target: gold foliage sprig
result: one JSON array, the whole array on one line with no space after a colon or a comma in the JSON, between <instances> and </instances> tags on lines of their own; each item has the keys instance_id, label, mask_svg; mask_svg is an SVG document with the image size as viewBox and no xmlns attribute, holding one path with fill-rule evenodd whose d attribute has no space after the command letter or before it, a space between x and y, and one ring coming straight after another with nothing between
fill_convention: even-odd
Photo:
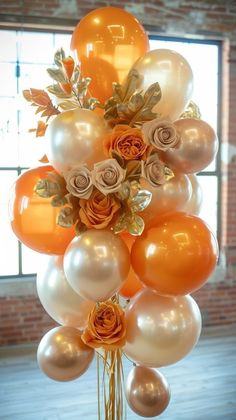
<instances>
[{"instance_id":1,"label":"gold foliage sprig","mask_svg":"<svg viewBox=\"0 0 236 420\"><path fill-rule=\"evenodd\" d=\"M114 233L120 233L126 229L131 235L137 236L141 235L143 231L145 226L144 221L141 216L137 213L144 211L146 207L150 204L152 197L152 193L146 190L140 189L139 183L135 181L131 182L125 182L122 186L122 188L119 193L122 201L122 210L120 216L113 229Z\"/></svg>"},{"instance_id":2,"label":"gold foliage sprig","mask_svg":"<svg viewBox=\"0 0 236 420\"><path fill-rule=\"evenodd\" d=\"M104 117L108 124L112 128L118 124L125 124L136 127L139 126L146 121L150 121L158 116L157 113L152 112L153 107L161 100L161 90L159 84L155 83L150 86L145 93L141 92L137 92L138 86L140 83L140 74L135 70L131 70L127 78L126 82L123 86L117 83L113 83L113 96L107 100L104 106L105 112Z\"/></svg>"},{"instance_id":3,"label":"gold foliage sprig","mask_svg":"<svg viewBox=\"0 0 236 420\"><path fill-rule=\"evenodd\" d=\"M190 101L185 111L180 115L180 119L190 118L197 119L201 119L201 114L200 109L197 104L193 101Z\"/></svg>"},{"instance_id":4,"label":"gold foliage sprig","mask_svg":"<svg viewBox=\"0 0 236 420\"><path fill-rule=\"evenodd\" d=\"M60 99L59 106L62 110L70 110L79 107L90 109L94 109L100 102L95 98L88 97L88 88L92 78L86 77L82 77L81 74L80 66L75 64L74 59L70 56L66 57L63 48L57 50L54 56L54 61L55 67L47 69L48 74L54 80L54 84L47 87L48 92Z\"/></svg>"}]
</instances>

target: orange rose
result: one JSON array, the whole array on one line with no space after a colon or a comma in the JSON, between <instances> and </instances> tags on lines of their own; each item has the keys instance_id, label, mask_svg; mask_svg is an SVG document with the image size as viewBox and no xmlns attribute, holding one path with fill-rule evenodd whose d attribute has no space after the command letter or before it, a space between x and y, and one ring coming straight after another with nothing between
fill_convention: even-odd
<instances>
[{"instance_id":1,"label":"orange rose","mask_svg":"<svg viewBox=\"0 0 236 420\"><path fill-rule=\"evenodd\" d=\"M145 144L141 130L136 128L132 128L127 125L117 125L112 131L104 140L104 147L106 155L112 157L112 150L116 151L116 152L126 160L134 160L141 159L148 148L148 144Z\"/></svg>"},{"instance_id":2,"label":"orange rose","mask_svg":"<svg viewBox=\"0 0 236 420\"><path fill-rule=\"evenodd\" d=\"M98 229L103 229L107 227L112 224L118 215L120 207L120 203L112 193L106 196L99 191L95 189L89 198L90 199L80 199L79 203L81 207L79 213L81 221L88 227Z\"/></svg>"},{"instance_id":3,"label":"orange rose","mask_svg":"<svg viewBox=\"0 0 236 420\"><path fill-rule=\"evenodd\" d=\"M89 346L93 348L98 348L102 347L106 350L115 350L124 346L126 339L126 325L125 314L120 305L115 303L109 302L103 302L93 308L89 315L88 324L81 337L84 343Z\"/></svg>"}]
</instances>

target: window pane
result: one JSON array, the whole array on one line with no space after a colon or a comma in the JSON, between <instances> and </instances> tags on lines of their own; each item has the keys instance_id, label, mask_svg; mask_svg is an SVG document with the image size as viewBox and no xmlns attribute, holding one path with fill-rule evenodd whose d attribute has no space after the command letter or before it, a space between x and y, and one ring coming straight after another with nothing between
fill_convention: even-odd
<instances>
[{"instance_id":1,"label":"window pane","mask_svg":"<svg viewBox=\"0 0 236 420\"><path fill-rule=\"evenodd\" d=\"M1 76L0 91L0 96L4 96L13 97L16 95L17 91L17 81L15 71L16 73L16 66L15 64L5 63L0 63L0 72Z\"/></svg>"},{"instance_id":2,"label":"window pane","mask_svg":"<svg viewBox=\"0 0 236 420\"><path fill-rule=\"evenodd\" d=\"M27 63L40 63L38 64L47 63L51 63L54 51L53 40L53 34L48 33L34 32L29 32L26 31L19 33L19 61Z\"/></svg>"},{"instance_id":3,"label":"window pane","mask_svg":"<svg viewBox=\"0 0 236 420\"><path fill-rule=\"evenodd\" d=\"M0 215L1 213L0 222L0 249L3 254L0 259L0 276L11 275L16 275L19 273L18 268L18 242L16 238L11 229L8 212L8 206L9 192L14 182L17 177L17 171L0 171Z\"/></svg>"},{"instance_id":4,"label":"window pane","mask_svg":"<svg viewBox=\"0 0 236 420\"><path fill-rule=\"evenodd\" d=\"M17 40L16 35L16 31L0 30L0 41L1 39L0 46L0 57L1 61L8 62L15 62L17 53L16 50Z\"/></svg>"},{"instance_id":5,"label":"window pane","mask_svg":"<svg viewBox=\"0 0 236 420\"><path fill-rule=\"evenodd\" d=\"M203 199L201 211L199 217L200 217L205 221L207 222L209 226L216 235L217 233L217 177L215 176L198 176L198 180L202 188L203 194Z\"/></svg>"},{"instance_id":6,"label":"window pane","mask_svg":"<svg viewBox=\"0 0 236 420\"><path fill-rule=\"evenodd\" d=\"M32 274L37 273L40 262L45 255L39 253L34 251L31 249L23 245L22 246L22 273L25 274Z\"/></svg>"},{"instance_id":7,"label":"window pane","mask_svg":"<svg viewBox=\"0 0 236 420\"><path fill-rule=\"evenodd\" d=\"M194 90L192 99L200 108L201 114L201 118L214 128L217 133L217 122L218 78L218 47L217 45L182 42L163 40L150 40L150 49L163 48L171 49L181 54L189 63L192 69L194 77ZM215 160L203 171L214 171L216 168L216 162Z\"/></svg>"},{"instance_id":8,"label":"window pane","mask_svg":"<svg viewBox=\"0 0 236 420\"><path fill-rule=\"evenodd\" d=\"M21 64L20 66L20 70L21 76L19 80L19 92L21 96L24 89L34 88L39 89L44 89L52 83L52 80L47 73L47 68L52 64L42 64L44 65L36 64ZM53 59L53 55L52 58L51 63Z\"/></svg>"},{"instance_id":9,"label":"window pane","mask_svg":"<svg viewBox=\"0 0 236 420\"><path fill-rule=\"evenodd\" d=\"M60 48L63 48L67 56L68 55L70 54L70 49L71 35L67 34L55 34L54 37L54 49L55 51Z\"/></svg>"},{"instance_id":10,"label":"window pane","mask_svg":"<svg viewBox=\"0 0 236 420\"><path fill-rule=\"evenodd\" d=\"M6 98L0 98L0 113L1 117L0 122L0 146L1 150L0 157L0 167L14 166L18 166L18 139L17 130L18 132L17 123L17 108L16 99Z\"/></svg>"}]
</instances>

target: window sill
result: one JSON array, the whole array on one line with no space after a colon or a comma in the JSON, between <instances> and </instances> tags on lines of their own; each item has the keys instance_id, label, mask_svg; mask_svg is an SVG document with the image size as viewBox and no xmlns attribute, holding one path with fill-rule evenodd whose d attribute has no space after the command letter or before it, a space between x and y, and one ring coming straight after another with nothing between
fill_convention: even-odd
<instances>
[{"instance_id":1,"label":"window sill","mask_svg":"<svg viewBox=\"0 0 236 420\"><path fill-rule=\"evenodd\" d=\"M37 296L36 283L36 276L31 276L33 277L23 277L11 278L1 279L0 282L0 298L3 297L14 297L25 296L30 295Z\"/></svg>"}]
</instances>

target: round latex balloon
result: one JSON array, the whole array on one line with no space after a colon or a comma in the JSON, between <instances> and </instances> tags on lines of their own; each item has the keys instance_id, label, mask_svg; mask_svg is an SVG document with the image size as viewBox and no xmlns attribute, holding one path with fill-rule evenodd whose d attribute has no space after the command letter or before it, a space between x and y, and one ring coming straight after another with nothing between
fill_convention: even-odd
<instances>
[{"instance_id":1,"label":"round latex balloon","mask_svg":"<svg viewBox=\"0 0 236 420\"><path fill-rule=\"evenodd\" d=\"M201 186L196 175L192 174L189 174L188 177L191 183L192 187L192 193L190 199L184 206L182 209L185 212L190 214L197 215L200 213L203 198L203 194Z\"/></svg>"},{"instance_id":2,"label":"round latex balloon","mask_svg":"<svg viewBox=\"0 0 236 420\"><path fill-rule=\"evenodd\" d=\"M37 275L37 290L39 298L44 308L53 319L61 325L75 327L82 329L87 325L87 321L88 315L94 306L94 302L89 301L84 299L75 292L69 284L65 276L63 266L63 256L52 257L48 257L48 260L46 264L42 265Z\"/></svg>"},{"instance_id":3,"label":"round latex balloon","mask_svg":"<svg viewBox=\"0 0 236 420\"><path fill-rule=\"evenodd\" d=\"M144 284L154 289L159 293L165 295L185 295L199 289L206 281L216 266L218 255L218 247L217 242L213 234L205 223L198 217L177 212L162 217L155 226L146 231L143 235L136 240L132 248L131 257L131 262L134 270Z\"/></svg>"},{"instance_id":4,"label":"round latex balloon","mask_svg":"<svg viewBox=\"0 0 236 420\"><path fill-rule=\"evenodd\" d=\"M107 230L99 231L95 230L88 230L73 240L67 249L64 258L64 268L67 279L73 289L79 294L86 299L90 299L94 301L104 301L110 298L116 292L120 289L129 272L130 266L130 256L129 251L123 240L118 236Z\"/></svg>"},{"instance_id":5,"label":"round latex balloon","mask_svg":"<svg viewBox=\"0 0 236 420\"><path fill-rule=\"evenodd\" d=\"M137 60L132 69L136 69L142 77L138 90L145 91L152 84L158 82L160 86L162 95L160 101L154 106L153 111L159 114L161 118L168 118L174 121L181 115L192 96L193 86L193 74L190 66L184 57L174 51L167 49L157 49L148 52Z\"/></svg>"},{"instance_id":6,"label":"round latex balloon","mask_svg":"<svg viewBox=\"0 0 236 420\"><path fill-rule=\"evenodd\" d=\"M140 280L139 280L132 267L130 265L130 268L129 273L120 290L119 289L119 294L125 298L129 298L128 299L132 297L139 291L143 288L143 285ZM121 237L127 246L129 250L131 253L131 249L135 241L136 237L133 236L128 233L125 232L120 234Z\"/></svg>"},{"instance_id":7,"label":"round latex balloon","mask_svg":"<svg viewBox=\"0 0 236 420\"><path fill-rule=\"evenodd\" d=\"M80 331L75 328L69 327L64 327L60 326L48 331L39 344L37 354L37 358L39 366L44 373L53 380L60 381L68 381L73 380L79 377L89 368L94 356L94 350L83 343Z\"/></svg>"},{"instance_id":8,"label":"round latex balloon","mask_svg":"<svg viewBox=\"0 0 236 420\"><path fill-rule=\"evenodd\" d=\"M146 180L142 179L141 182L141 188L146 189L152 193L152 198L151 202L147 208L141 213L141 217L144 219L146 228L155 225L156 222L158 222L159 218L163 215L170 212L182 210L190 198L192 193L191 183L188 176L180 173L176 173L174 177L162 185L155 187L151 186Z\"/></svg>"},{"instance_id":9,"label":"round latex balloon","mask_svg":"<svg viewBox=\"0 0 236 420\"><path fill-rule=\"evenodd\" d=\"M168 406L170 399L170 391L169 386L164 376L159 372L153 369L142 366L135 366L129 373L126 383L126 399L131 409L140 416L145 417L154 417L160 415Z\"/></svg>"},{"instance_id":10,"label":"round latex balloon","mask_svg":"<svg viewBox=\"0 0 236 420\"><path fill-rule=\"evenodd\" d=\"M47 139L47 156L50 162L57 171L64 173L76 165L85 164L91 167L96 162L105 159L103 152L103 144L102 139L108 133L103 119L93 111L87 109L77 108L78 109L63 112L55 117L49 125L46 135Z\"/></svg>"},{"instance_id":11,"label":"round latex balloon","mask_svg":"<svg viewBox=\"0 0 236 420\"><path fill-rule=\"evenodd\" d=\"M84 77L91 77L92 79L89 89L90 94L103 102L112 95L112 82L123 82L135 61L147 51L149 50L149 42L147 34L142 26L135 17L123 9L112 7L105 7L93 11L86 15L78 24L73 33L71 43L71 49L75 54L81 65L81 72Z\"/></svg>"},{"instance_id":12,"label":"round latex balloon","mask_svg":"<svg viewBox=\"0 0 236 420\"><path fill-rule=\"evenodd\" d=\"M47 178L47 174L55 169L48 165L28 170L20 176L12 187L9 204L9 212L12 230L20 241L33 250L46 254L52 254L60 255L64 253L68 245L76 234L74 228L64 228L59 226L56 221L60 208L56 208L51 205L51 199L39 197L34 190L38 180Z\"/></svg>"},{"instance_id":13,"label":"round latex balloon","mask_svg":"<svg viewBox=\"0 0 236 420\"><path fill-rule=\"evenodd\" d=\"M190 118L180 119L174 123L180 137L180 141L178 147L167 150L165 153L161 153L161 157L163 161L176 170L187 174L199 172L206 168L213 160L218 150L218 139L216 134L212 127L204 121Z\"/></svg>"},{"instance_id":14,"label":"round latex balloon","mask_svg":"<svg viewBox=\"0 0 236 420\"><path fill-rule=\"evenodd\" d=\"M125 354L133 361L143 366L150 367L159 367L173 364L185 357L193 348L196 344L199 338L201 330L201 315L197 304L191 296L168 297L159 295L153 290L146 288L137 294L128 306L126 310L127 331L126 342L124 349Z\"/></svg>"}]
</instances>

